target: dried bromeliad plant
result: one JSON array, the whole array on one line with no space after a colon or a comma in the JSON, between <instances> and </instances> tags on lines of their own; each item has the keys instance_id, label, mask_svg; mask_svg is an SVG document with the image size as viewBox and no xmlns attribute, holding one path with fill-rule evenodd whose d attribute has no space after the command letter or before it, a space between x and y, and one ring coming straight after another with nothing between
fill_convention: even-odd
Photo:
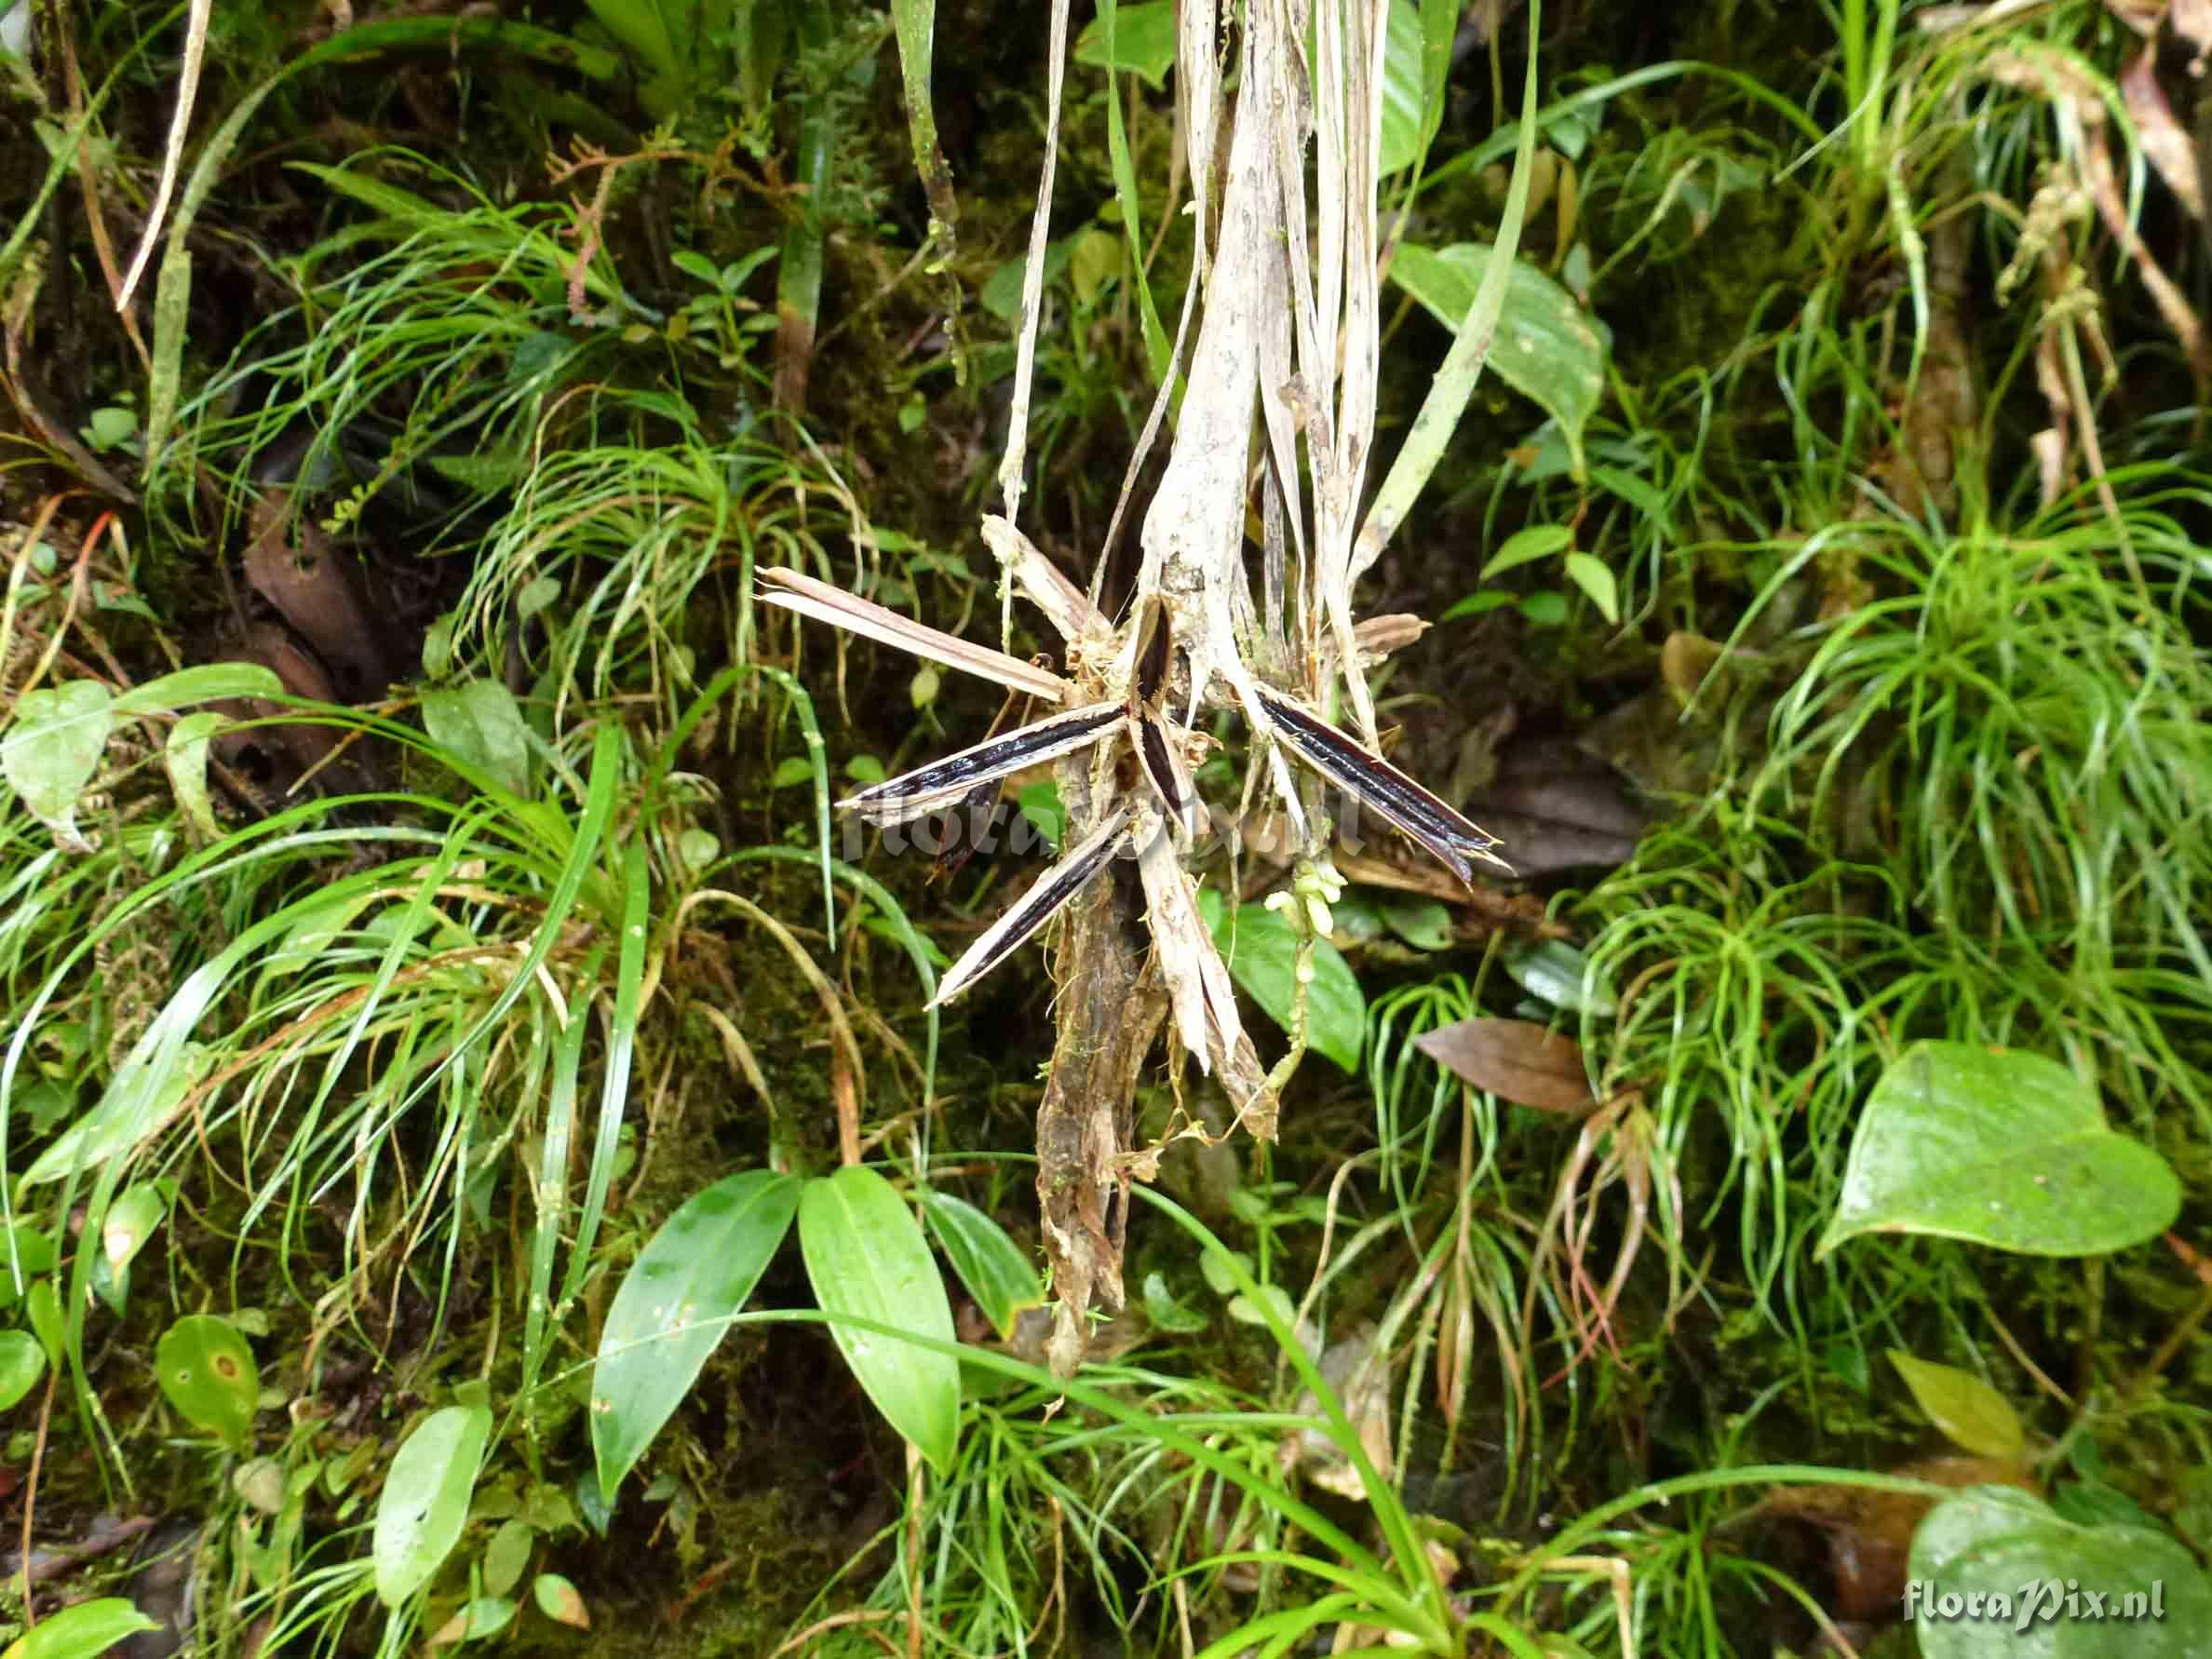
<instances>
[{"instance_id":1,"label":"dried bromeliad plant","mask_svg":"<svg viewBox=\"0 0 2212 1659\"><path fill-rule=\"evenodd\" d=\"M1178 28L1178 120L1189 168L1197 248L1171 357L1129 476L1161 429L1178 368L1186 385L1169 458L1140 530L1141 563L1133 597L1118 621L1059 573L1017 527L1067 34L1068 0L1057 0L1052 21L1051 124L1028 266L1009 449L999 472L1005 510L982 524L1006 585L1040 609L1064 642L1065 675L928 628L837 587L784 569L762 573L763 600L1039 698L1053 710L1034 722L868 789L844 806L885 826L959 804L1018 770L1055 760L1070 829L1060 858L946 974L937 1000L955 995L1057 916L1057 1042L1038 1125L1039 1199L1059 1305L1048 1357L1063 1375L1081 1361L1092 1298L1118 1311L1128 1181L1151 1174L1159 1150L1130 1146L1138 1072L1164 1022L1201 1071L1219 1074L1243 1127L1272 1138L1279 1089L1303 1053L1303 1008L1293 1014L1290 1052L1265 1072L1238 1014L1228 971L1199 915L1190 856L1205 821L1192 779L1202 716L1224 707L1240 714L1255 740L1246 793L1265 792L1293 829L1301 986L1338 883L1328 861L1324 785L1409 835L1466 882L1478 859L1501 867L1494 839L1382 757L1365 668L1425 625L1397 616L1354 626L1351 596L1432 470L1486 356L1525 205L1533 122L1526 121L1499 253L1405 446L1362 518L1375 422L1381 263L1378 209L1383 0L1184 0ZM1244 539L1254 484L1263 533L1257 593ZM1119 857L1134 856L1135 883L1099 880ZM1234 49L1240 72L1233 104L1221 73ZM1130 500L1126 482L1105 544L1112 547ZM1329 716L1348 707L1350 734Z\"/></svg>"}]
</instances>

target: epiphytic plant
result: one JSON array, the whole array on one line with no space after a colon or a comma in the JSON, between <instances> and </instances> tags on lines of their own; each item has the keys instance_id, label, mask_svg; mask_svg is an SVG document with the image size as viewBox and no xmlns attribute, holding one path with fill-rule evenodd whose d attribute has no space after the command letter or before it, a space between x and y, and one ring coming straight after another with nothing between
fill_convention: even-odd
<instances>
[{"instance_id":1,"label":"epiphytic plant","mask_svg":"<svg viewBox=\"0 0 2212 1659\"><path fill-rule=\"evenodd\" d=\"M1045 720L867 790L847 804L878 824L943 809L1020 767L1055 758L1070 823L1060 861L952 967L938 997L954 995L1056 913L1064 913L1059 1042L1037 1126L1044 1231L1061 1302L1050 1356L1063 1374L1080 1359L1091 1293L1119 1307L1121 1244L1135 1159L1122 1144L1139 1066L1170 1011L1182 1046L1226 1085L1241 1124L1271 1139L1276 1094L1304 1049L1302 998L1289 1021L1291 1051L1267 1074L1240 1025L1228 973L1196 911L1196 888L1180 853L1193 830L1192 726L1203 707L1238 711L1262 745L1247 793L1265 781L1299 842L1293 908L1302 984L1337 888L1318 813L1320 779L1367 804L1466 879L1497 842L1380 757L1374 706L1363 669L1380 647L1419 635L1413 618L1352 623L1352 594L1423 486L1489 354L1526 207L1533 124L1526 123L1498 248L1419 419L1363 518L1361 508L1374 441L1380 338L1378 194L1383 92L1382 9L1325 0L1307 25L1279 3L1226 8L1205 0L1183 7L1178 43L1179 107L1194 194L1194 259L1170 361L1186 371L1172 452L1140 533L1143 556L1134 596L1117 627L1018 528L1058 128L1067 7L1055 8L1052 120L1025 278L1009 446L998 474L1006 510L983 527L1008 583L1038 605L1068 645L1069 678L927 629L858 598L788 572L763 573L767 600L1057 704ZM1140 961L1113 909L1135 897L1094 879L1133 839L1153 951ZM1264 569L1257 602L1244 543L1256 481ZM1178 379L1164 374L1130 473L1158 433ZM1328 718L1341 680L1360 742ZM1113 546L1129 505L1126 482L1104 546ZM1251 465L1255 411L1266 431L1259 466ZM1125 789L1119 762L1127 752L1143 783ZM1222 74L1233 50L1239 73L1233 96ZM1305 185L1309 144L1315 149L1314 202Z\"/></svg>"}]
</instances>

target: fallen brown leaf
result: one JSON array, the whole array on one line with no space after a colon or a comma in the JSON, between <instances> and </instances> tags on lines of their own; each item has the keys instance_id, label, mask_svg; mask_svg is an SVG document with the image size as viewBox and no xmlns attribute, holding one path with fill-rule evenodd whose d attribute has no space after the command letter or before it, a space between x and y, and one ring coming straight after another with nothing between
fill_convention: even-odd
<instances>
[{"instance_id":1,"label":"fallen brown leaf","mask_svg":"<svg viewBox=\"0 0 2212 1659\"><path fill-rule=\"evenodd\" d=\"M1771 1519L1792 1519L1811 1524L1825 1535L1835 1590L1832 1610L1840 1619L1880 1620L1895 1617L1904 1594L1909 1548L1917 1528L1934 1505L1933 1498L1839 1484L1778 1489L1751 1513ZM1981 1485L2008 1485L2035 1490L2023 1464L2006 1461L1954 1455L1902 1464L1890 1473L1959 1489Z\"/></svg>"},{"instance_id":2,"label":"fallen brown leaf","mask_svg":"<svg viewBox=\"0 0 2212 1659\"><path fill-rule=\"evenodd\" d=\"M1456 1076L1515 1103L1566 1115L1583 1116L1595 1107L1580 1049L1572 1040L1532 1021L1483 1018L1457 1022L1416 1038L1417 1047Z\"/></svg>"}]
</instances>

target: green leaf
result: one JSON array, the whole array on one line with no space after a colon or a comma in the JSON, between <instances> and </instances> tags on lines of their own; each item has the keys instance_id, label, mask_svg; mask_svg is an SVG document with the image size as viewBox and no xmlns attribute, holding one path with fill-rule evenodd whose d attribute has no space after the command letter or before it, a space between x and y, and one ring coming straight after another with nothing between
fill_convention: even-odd
<instances>
[{"instance_id":1,"label":"green leaf","mask_svg":"<svg viewBox=\"0 0 2212 1659\"><path fill-rule=\"evenodd\" d=\"M1381 913L1389 927L1409 944L1424 951L1449 950L1456 941L1450 910L1436 899L1396 897L1383 901Z\"/></svg>"},{"instance_id":2,"label":"green leaf","mask_svg":"<svg viewBox=\"0 0 2212 1659\"><path fill-rule=\"evenodd\" d=\"M815 776L816 762L806 757L791 756L779 762L771 776L771 788L778 789L808 782Z\"/></svg>"},{"instance_id":3,"label":"green leaf","mask_svg":"<svg viewBox=\"0 0 2212 1659\"><path fill-rule=\"evenodd\" d=\"M74 814L77 798L96 770L112 727L112 701L104 685L85 679L23 694L16 699L15 721L0 743L0 770L31 813L68 840L76 840Z\"/></svg>"},{"instance_id":4,"label":"green leaf","mask_svg":"<svg viewBox=\"0 0 2212 1659\"><path fill-rule=\"evenodd\" d=\"M224 831L215 815L207 783L208 748L210 737L226 723L220 714L204 710L182 717L170 731L163 751L163 764L178 804L196 830L209 839L219 839Z\"/></svg>"},{"instance_id":5,"label":"green leaf","mask_svg":"<svg viewBox=\"0 0 2212 1659\"><path fill-rule=\"evenodd\" d=\"M233 1449L243 1449L250 1440L260 1393L258 1368L245 1338L230 1321L213 1315L193 1315L180 1319L162 1336L155 1349L155 1376L163 1393L179 1413L194 1425L216 1434Z\"/></svg>"},{"instance_id":6,"label":"green leaf","mask_svg":"<svg viewBox=\"0 0 2212 1659\"><path fill-rule=\"evenodd\" d=\"M1479 614L1514 603L1514 596L1507 592L1497 590L1486 590L1470 595L1450 606L1438 618L1439 622L1454 620L1462 617Z\"/></svg>"},{"instance_id":7,"label":"green leaf","mask_svg":"<svg viewBox=\"0 0 2212 1659\"><path fill-rule=\"evenodd\" d=\"M1156 90L1164 88L1167 74L1175 62L1177 28L1173 0L1144 0L1139 4L1126 4L1115 7L1113 61L1108 61L1103 16L1095 19L1079 35L1074 51L1075 61L1087 66L1137 74Z\"/></svg>"},{"instance_id":8,"label":"green leaf","mask_svg":"<svg viewBox=\"0 0 2212 1659\"><path fill-rule=\"evenodd\" d=\"M955 1340L951 1309L940 1274L911 1209L882 1175L865 1167L849 1166L807 1182L799 1205L799 1231L810 1281L825 1313L853 1315L949 1343ZM832 1324L833 1336L862 1387L895 1429L910 1440L940 1473L950 1466L957 1440L961 1379L956 1356L924 1349L875 1332Z\"/></svg>"},{"instance_id":9,"label":"green leaf","mask_svg":"<svg viewBox=\"0 0 2212 1659\"><path fill-rule=\"evenodd\" d=\"M2022 1424L2009 1402L1986 1382L1960 1369L1921 1359L1893 1347L1888 1354L1920 1406L1936 1428L1960 1448L1988 1458L2009 1460L2020 1458L2026 1446Z\"/></svg>"},{"instance_id":10,"label":"green leaf","mask_svg":"<svg viewBox=\"0 0 2212 1659\"><path fill-rule=\"evenodd\" d=\"M116 717L165 711L199 703L236 698L265 698L284 695L284 683L273 670L257 664L225 662L176 670L142 683L115 696L111 710Z\"/></svg>"},{"instance_id":11,"label":"green leaf","mask_svg":"<svg viewBox=\"0 0 2212 1659\"><path fill-rule=\"evenodd\" d=\"M1002 1341L1010 1339L1019 1312L1044 1304L1043 1288L1034 1266L999 1223L984 1211L950 1194L930 1190L923 1194L924 1210L951 1264Z\"/></svg>"},{"instance_id":12,"label":"green leaf","mask_svg":"<svg viewBox=\"0 0 2212 1659\"><path fill-rule=\"evenodd\" d=\"M571 1581L557 1573L540 1573L533 1582L533 1592L537 1605L546 1617L573 1628L587 1629L590 1628L590 1618L583 1598Z\"/></svg>"},{"instance_id":13,"label":"green leaf","mask_svg":"<svg viewBox=\"0 0 2212 1659\"><path fill-rule=\"evenodd\" d=\"M173 1046L159 1040L163 1020L159 1017L115 1071L101 1103L53 1140L22 1178L27 1186L60 1180L81 1168L89 1170L128 1151L168 1123L210 1064L210 1053L203 1044L182 1043Z\"/></svg>"},{"instance_id":14,"label":"green leaf","mask_svg":"<svg viewBox=\"0 0 2212 1659\"><path fill-rule=\"evenodd\" d=\"M670 1216L645 1247L615 1294L602 1330L592 1384L591 1436L602 1500L611 1504L616 1489L685 1396L782 1242L799 1202L800 1182L792 1177L750 1168L702 1189Z\"/></svg>"},{"instance_id":15,"label":"green leaf","mask_svg":"<svg viewBox=\"0 0 2212 1659\"><path fill-rule=\"evenodd\" d=\"M2025 1653L2043 1659L2194 1659L2212 1625L2212 1585L2190 1551L2164 1531L2116 1525L2082 1526L2067 1521L2033 1494L2009 1486L1971 1487L1936 1506L1915 1531L1910 1551L1908 1604L1923 1659L2011 1659ZM2104 1598L2100 1616L2088 1616L2084 1595ZM1979 1598L1981 1617L1963 1616L1969 1597ZM2138 1597L2132 1614L2124 1598Z\"/></svg>"},{"instance_id":16,"label":"green leaf","mask_svg":"<svg viewBox=\"0 0 2212 1659\"><path fill-rule=\"evenodd\" d=\"M1538 627L1552 627L1561 626L1567 618L1568 610L1565 596L1556 590L1547 589L1525 595L1517 603L1528 622Z\"/></svg>"},{"instance_id":17,"label":"green leaf","mask_svg":"<svg viewBox=\"0 0 2212 1659\"><path fill-rule=\"evenodd\" d=\"M74 1604L56 1612L9 1646L0 1659L92 1659L130 1636L160 1629L160 1625L139 1611L129 1600L120 1598L105 1598Z\"/></svg>"},{"instance_id":18,"label":"green leaf","mask_svg":"<svg viewBox=\"0 0 2212 1659\"><path fill-rule=\"evenodd\" d=\"M134 1184L115 1200L102 1219L101 1228L103 1255L112 1272L118 1274L125 1272L168 1215L169 1194L158 1182L144 1181Z\"/></svg>"},{"instance_id":19,"label":"green leaf","mask_svg":"<svg viewBox=\"0 0 2212 1659\"><path fill-rule=\"evenodd\" d=\"M40 1344L49 1365L59 1369L66 1348L67 1325L54 1280L49 1277L41 1277L30 1286L25 1297L24 1309L33 1334Z\"/></svg>"},{"instance_id":20,"label":"green leaf","mask_svg":"<svg viewBox=\"0 0 2212 1659\"><path fill-rule=\"evenodd\" d=\"M10 1409L23 1399L45 1373L46 1355L37 1338L28 1331L17 1329L0 1330L0 1413Z\"/></svg>"},{"instance_id":21,"label":"green leaf","mask_svg":"<svg viewBox=\"0 0 2212 1659\"><path fill-rule=\"evenodd\" d=\"M1423 155L1436 128L1440 109L1428 107L1431 92L1425 60L1420 0L1391 0L1386 27L1382 84L1383 102L1377 166L1383 178L1413 165Z\"/></svg>"},{"instance_id":22,"label":"green leaf","mask_svg":"<svg viewBox=\"0 0 2212 1659\"><path fill-rule=\"evenodd\" d=\"M1173 1294L1162 1275L1156 1271L1147 1275L1142 1288L1146 1315L1153 1326L1161 1330L1172 1333L1186 1333L1205 1329L1209 1322L1205 1315L1183 1305Z\"/></svg>"},{"instance_id":23,"label":"green leaf","mask_svg":"<svg viewBox=\"0 0 2212 1659\"><path fill-rule=\"evenodd\" d=\"M1612 570L1594 555L1581 551L1571 551L1566 554L1564 562L1567 574L1596 606L1609 624L1617 625L1620 619L1617 581Z\"/></svg>"},{"instance_id":24,"label":"green leaf","mask_svg":"<svg viewBox=\"0 0 2212 1659\"><path fill-rule=\"evenodd\" d=\"M1882 1074L1857 1126L1837 1209L1815 1256L1859 1234L1881 1231L1934 1234L2042 1256L2079 1256L2116 1251L2155 1236L2173 1223L2182 1197L2175 1172L2156 1152L2107 1128L2096 1094L2061 1063L2035 1053L1929 1040L1913 1045Z\"/></svg>"},{"instance_id":25,"label":"green leaf","mask_svg":"<svg viewBox=\"0 0 2212 1659\"><path fill-rule=\"evenodd\" d=\"M1599 977L1585 996L1585 982L1589 964L1585 952L1563 941L1551 939L1506 956L1507 974L1531 996L1566 1012L1586 1012L1602 1018L1614 1014L1617 1001L1611 983Z\"/></svg>"},{"instance_id":26,"label":"green leaf","mask_svg":"<svg viewBox=\"0 0 2212 1659\"><path fill-rule=\"evenodd\" d=\"M492 1425L492 1412L484 1407L450 1406L432 1412L406 1440L393 1459L377 1504L371 1549L376 1593L387 1608L398 1608L432 1578L458 1541L467 1517L470 1495Z\"/></svg>"},{"instance_id":27,"label":"green leaf","mask_svg":"<svg viewBox=\"0 0 2212 1659\"><path fill-rule=\"evenodd\" d=\"M1018 792L1017 804L1022 816L1056 853L1059 848L1066 826L1067 813L1055 783L1045 781L1026 786Z\"/></svg>"},{"instance_id":28,"label":"green leaf","mask_svg":"<svg viewBox=\"0 0 2212 1659\"><path fill-rule=\"evenodd\" d=\"M1606 348L1598 330L1568 290L1530 264L1516 260L1510 271L1504 302L1487 366L1557 418L1568 442L1574 477L1585 475L1582 434L1604 392ZM1486 244L1459 244L1436 250L1409 243L1400 247L1391 267L1391 276L1450 330L1458 330L1467 315L1494 250Z\"/></svg>"},{"instance_id":29,"label":"green leaf","mask_svg":"<svg viewBox=\"0 0 2212 1659\"><path fill-rule=\"evenodd\" d=\"M526 621L544 610L560 597L562 586L559 577L544 575L533 579L519 590L515 603L517 620Z\"/></svg>"},{"instance_id":30,"label":"green leaf","mask_svg":"<svg viewBox=\"0 0 2212 1659\"><path fill-rule=\"evenodd\" d=\"M1529 526L1512 534L1482 567L1478 579L1487 582L1498 575L1516 567L1566 552L1572 545L1572 531L1567 525L1547 523Z\"/></svg>"},{"instance_id":31,"label":"green leaf","mask_svg":"<svg viewBox=\"0 0 2212 1659\"><path fill-rule=\"evenodd\" d=\"M504 1597L519 1584L536 1544L535 1530L526 1521L511 1517L502 1522L484 1549L482 1560L482 1586L487 1595Z\"/></svg>"},{"instance_id":32,"label":"green leaf","mask_svg":"<svg viewBox=\"0 0 2212 1659\"><path fill-rule=\"evenodd\" d=\"M25 1282L52 1269L59 1256L49 1236L40 1227L20 1221L0 1228L0 1307L12 1305L17 1299L19 1280Z\"/></svg>"},{"instance_id":33,"label":"green leaf","mask_svg":"<svg viewBox=\"0 0 2212 1659\"><path fill-rule=\"evenodd\" d=\"M432 740L463 762L491 776L500 787L519 797L528 795L530 747L527 728L513 695L499 681L479 678L454 688L426 690L423 697L424 724Z\"/></svg>"},{"instance_id":34,"label":"green leaf","mask_svg":"<svg viewBox=\"0 0 2212 1659\"><path fill-rule=\"evenodd\" d=\"M426 1646L434 1652L440 1647L488 1639L499 1635L514 1620L518 1606L510 1598L483 1596L467 1599L428 1639Z\"/></svg>"},{"instance_id":35,"label":"green leaf","mask_svg":"<svg viewBox=\"0 0 2212 1659\"><path fill-rule=\"evenodd\" d=\"M1212 932L1234 979L1287 1032L1292 1018L1298 937L1279 913L1254 903L1212 922ZM1306 994L1307 1045L1350 1073L1356 1069L1363 1044L1366 1005L1357 979L1338 951L1324 938L1313 941L1313 978Z\"/></svg>"}]
</instances>

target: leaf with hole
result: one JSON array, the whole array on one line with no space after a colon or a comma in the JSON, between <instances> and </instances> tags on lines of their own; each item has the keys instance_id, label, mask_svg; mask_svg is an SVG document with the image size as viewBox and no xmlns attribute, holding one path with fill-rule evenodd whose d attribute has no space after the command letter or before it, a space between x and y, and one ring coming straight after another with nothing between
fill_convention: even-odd
<instances>
[{"instance_id":1,"label":"leaf with hole","mask_svg":"<svg viewBox=\"0 0 2212 1659\"><path fill-rule=\"evenodd\" d=\"M950 1302L937 1264L912 1210L881 1174L859 1165L808 1181L799 1203L799 1231L810 1281L825 1313L852 1315L950 1344L955 1340ZM959 1361L954 1355L924 1349L875 1330L861 1330L832 1320L832 1335L862 1387L885 1418L940 1471L949 1467L955 1449L960 1402Z\"/></svg>"},{"instance_id":2,"label":"leaf with hole","mask_svg":"<svg viewBox=\"0 0 2212 1659\"><path fill-rule=\"evenodd\" d=\"M470 1497L492 1424L492 1411L482 1407L450 1406L432 1412L411 1434L393 1459L378 1501L372 1533L371 1555L376 1593L387 1608L398 1608L430 1581L458 1541L467 1519Z\"/></svg>"},{"instance_id":3,"label":"leaf with hole","mask_svg":"<svg viewBox=\"0 0 2212 1659\"><path fill-rule=\"evenodd\" d=\"M1582 435L1604 394L1607 350L1602 336L1568 290L1528 263L1514 262L1487 367L1557 419L1569 448L1571 472L1579 479L1585 471ZM1458 244L1436 250L1409 243L1399 247L1389 275L1449 330L1458 330L1466 317L1494 251L1488 244Z\"/></svg>"},{"instance_id":4,"label":"leaf with hole","mask_svg":"<svg viewBox=\"0 0 2212 1659\"><path fill-rule=\"evenodd\" d=\"M2005 1659L2030 1652L2045 1659L2195 1659L2212 1625L2212 1584L2189 1550L2163 1530L2111 1525L2082 1526L2064 1520L2035 1494L2008 1486L1976 1486L1940 1504L1923 1520L1913 1536L1909 1567L1922 1605L1977 1596L1990 1615L1977 1619L1918 1616L1914 1627L1923 1659ZM2101 1617L2070 1616L2065 1598L2070 1591L2102 1597Z\"/></svg>"},{"instance_id":5,"label":"leaf with hole","mask_svg":"<svg viewBox=\"0 0 2212 1659\"><path fill-rule=\"evenodd\" d=\"M1953 1367L1927 1361L1893 1348L1888 1356L1910 1389L1916 1402L1936 1428L1960 1448L1993 1459L2019 1459L2025 1450L2025 1434L2017 1414L2001 1394L1981 1379Z\"/></svg>"},{"instance_id":6,"label":"leaf with hole","mask_svg":"<svg viewBox=\"0 0 2212 1659\"><path fill-rule=\"evenodd\" d=\"M924 1211L951 1265L1002 1341L1010 1339L1019 1313L1043 1304L1043 1289L1036 1269L1001 1225L988 1214L951 1194L929 1190L923 1194Z\"/></svg>"},{"instance_id":7,"label":"leaf with hole","mask_svg":"<svg viewBox=\"0 0 2212 1659\"><path fill-rule=\"evenodd\" d=\"M155 1348L155 1376L163 1393L177 1411L195 1426L214 1433L234 1449L243 1449L250 1440L260 1393L258 1368L245 1338L232 1322L213 1315L193 1315L178 1320L161 1338Z\"/></svg>"},{"instance_id":8,"label":"leaf with hole","mask_svg":"<svg viewBox=\"0 0 2212 1659\"><path fill-rule=\"evenodd\" d=\"M1857 1125L1837 1208L1815 1256L1864 1233L1893 1232L1951 1237L2028 1254L2062 1257L2108 1253L2155 1236L2172 1224L2180 1208L2181 1190L2174 1171L2157 1153L2108 1128L2096 1093L2063 1064L2040 1054L1926 1040L1909 1048L1882 1073Z\"/></svg>"},{"instance_id":9,"label":"leaf with hole","mask_svg":"<svg viewBox=\"0 0 2212 1659\"><path fill-rule=\"evenodd\" d=\"M159 1630L162 1626L124 1598L105 1598L77 1603L52 1613L6 1649L0 1659L92 1659L136 1634Z\"/></svg>"},{"instance_id":10,"label":"leaf with hole","mask_svg":"<svg viewBox=\"0 0 2212 1659\"><path fill-rule=\"evenodd\" d=\"M796 1178L751 1168L707 1186L676 1210L644 1247L614 1298L601 1333L592 1384L591 1437L602 1500L610 1504L618 1486L682 1400L780 1246L798 1205L801 1183Z\"/></svg>"}]
</instances>

